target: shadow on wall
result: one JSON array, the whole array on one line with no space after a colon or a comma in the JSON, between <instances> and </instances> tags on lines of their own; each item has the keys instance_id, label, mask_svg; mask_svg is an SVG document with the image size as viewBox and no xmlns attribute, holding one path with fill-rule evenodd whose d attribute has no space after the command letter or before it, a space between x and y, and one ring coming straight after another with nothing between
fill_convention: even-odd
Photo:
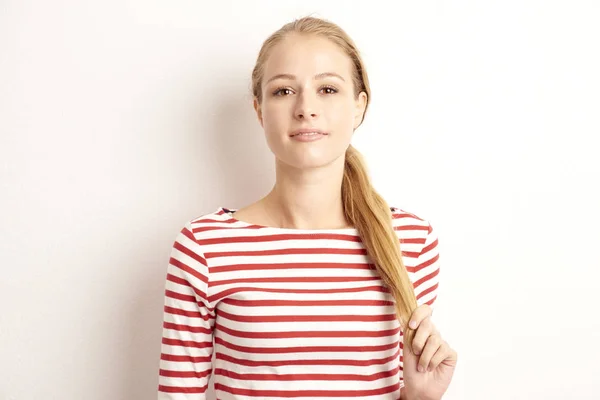
<instances>
[{"instance_id":1,"label":"shadow on wall","mask_svg":"<svg viewBox=\"0 0 600 400\"><path fill-rule=\"evenodd\" d=\"M207 166L215 174L215 178L219 185L219 196L225 204L218 204L224 206L241 207L256 201L269 192L274 182L274 157L266 143L264 132L258 120L252 104L252 98L247 88L243 86L242 90L236 88L230 92L241 94L221 99L220 105L213 116L212 130L216 135L208 135L214 140L210 162ZM226 89L217 89L215 93L227 93Z\"/></svg>"},{"instance_id":2,"label":"shadow on wall","mask_svg":"<svg viewBox=\"0 0 600 400\"><path fill-rule=\"evenodd\" d=\"M190 176L181 178L191 187L202 187L193 193L199 193L198 208L193 211L190 219L207 212L212 212L219 206L235 208L244 206L259 199L269 191L274 181L274 158L266 144L263 131L256 117L247 83L240 87L225 83L217 87L201 88L196 95L197 101L190 102L186 117L188 130L179 133L187 138L178 142L192 146L195 150L191 152L181 148L181 154L194 154L195 158L187 161L190 166ZM122 337L126 338L127 362L124 376L120 379L122 399L155 399L157 392L166 270L171 243L161 243L160 254L152 258L151 266L147 263L138 269L143 275L135 280L141 284L127 289L134 292L135 303L129 307L130 316L123 328ZM147 243L144 251L157 253L156 241ZM215 399L211 377L208 399ZM123 262L130 267L139 260L134 259ZM238 76L248 76L247 71L236 71ZM204 182L194 181L198 175ZM165 131L166 136L174 133ZM218 97L233 93L235 95ZM134 257L140 252L130 254Z\"/></svg>"}]
</instances>

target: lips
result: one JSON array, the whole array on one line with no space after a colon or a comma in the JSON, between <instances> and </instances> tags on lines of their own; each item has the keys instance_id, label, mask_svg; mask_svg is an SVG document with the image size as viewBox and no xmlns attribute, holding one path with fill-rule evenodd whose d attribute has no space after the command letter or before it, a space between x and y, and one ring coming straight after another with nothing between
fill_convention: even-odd
<instances>
[{"instance_id":1,"label":"lips","mask_svg":"<svg viewBox=\"0 0 600 400\"><path fill-rule=\"evenodd\" d=\"M293 131L290 135L291 137L296 136L302 134L308 134L315 133L323 135L327 135L327 133L319 129L315 128L304 128ZM309 135L304 135L307 136Z\"/></svg>"}]
</instances>

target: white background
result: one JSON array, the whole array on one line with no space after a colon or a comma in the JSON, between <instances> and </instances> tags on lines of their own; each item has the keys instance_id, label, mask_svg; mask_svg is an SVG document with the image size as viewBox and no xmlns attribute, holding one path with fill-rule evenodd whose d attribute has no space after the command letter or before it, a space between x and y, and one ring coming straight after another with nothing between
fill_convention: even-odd
<instances>
[{"instance_id":1,"label":"white background","mask_svg":"<svg viewBox=\"0 0 600 400\"><path fill-rule=\"evenodd\" d=\"M529 399L600 399L600 323L598 319L600 263L600 144L600 3L595 1L423 1L386 3L373 1L82 1L0 0L0 400L59 400L154 399L156 395L164 285L170 246L184 222L222 206L236 208L254 202L270 189L274 179L273 160L251 106L250 74L263 39L286 22L308 14L332 19L350 34L363 53L372 85L372 104L353 144L365 154L375 186L391 204L428 219L439 233L442 274L435 320L444 337L459 352L459 363L445 400Z\"/></svg>"}]
</instances>

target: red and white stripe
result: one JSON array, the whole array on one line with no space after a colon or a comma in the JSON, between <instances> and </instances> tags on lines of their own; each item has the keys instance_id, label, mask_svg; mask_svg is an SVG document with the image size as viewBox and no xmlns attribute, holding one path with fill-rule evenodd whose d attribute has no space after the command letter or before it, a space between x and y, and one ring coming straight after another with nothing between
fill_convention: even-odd
<instances>
[{"instance_id":1,"label":"red and white stripe","mask_svg":"<svg viewBox=\"0 0 600 400\"><path fill-rule=\"evenodd\" d=\"M402 386L402 335L394 311L394 300L371 264L356 230L352 228L328 230L303 230L262 227L234 219L221 206L215 211L187 222L174 241L167 270L158 393L158 400L205 400L209 377L213 374L216 399L282 399L295 398L314 399L353 398L397 400ZM438 239L429 222L401 209L393 208L393 225L399 239L404 263L414 287L419 304L433 304L437 295L439 264Z\"/></svg>"}]
</instances>

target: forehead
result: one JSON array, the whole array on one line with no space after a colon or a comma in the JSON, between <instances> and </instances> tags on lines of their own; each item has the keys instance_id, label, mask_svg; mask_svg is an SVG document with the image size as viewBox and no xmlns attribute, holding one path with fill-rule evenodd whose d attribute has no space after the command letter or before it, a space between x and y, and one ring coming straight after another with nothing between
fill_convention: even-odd
<instances>
[{"instance_id":1,"label":"forehead","mask_svg":"<svg viewBox=\"0 0 600 400\"><path fill-rule=\"evenodd\" d=\"M284 73L294 74L299 77L310 75L311 77L319 73L326 72L335 72L343 76L347 83L350 81L351 73L351 61L347 54L337 45L328 39L316 36L311 36L289 35L271 49L270 53L265 65L264 73L265 80L274 75Z\"/></svg>"}]
</instances>

